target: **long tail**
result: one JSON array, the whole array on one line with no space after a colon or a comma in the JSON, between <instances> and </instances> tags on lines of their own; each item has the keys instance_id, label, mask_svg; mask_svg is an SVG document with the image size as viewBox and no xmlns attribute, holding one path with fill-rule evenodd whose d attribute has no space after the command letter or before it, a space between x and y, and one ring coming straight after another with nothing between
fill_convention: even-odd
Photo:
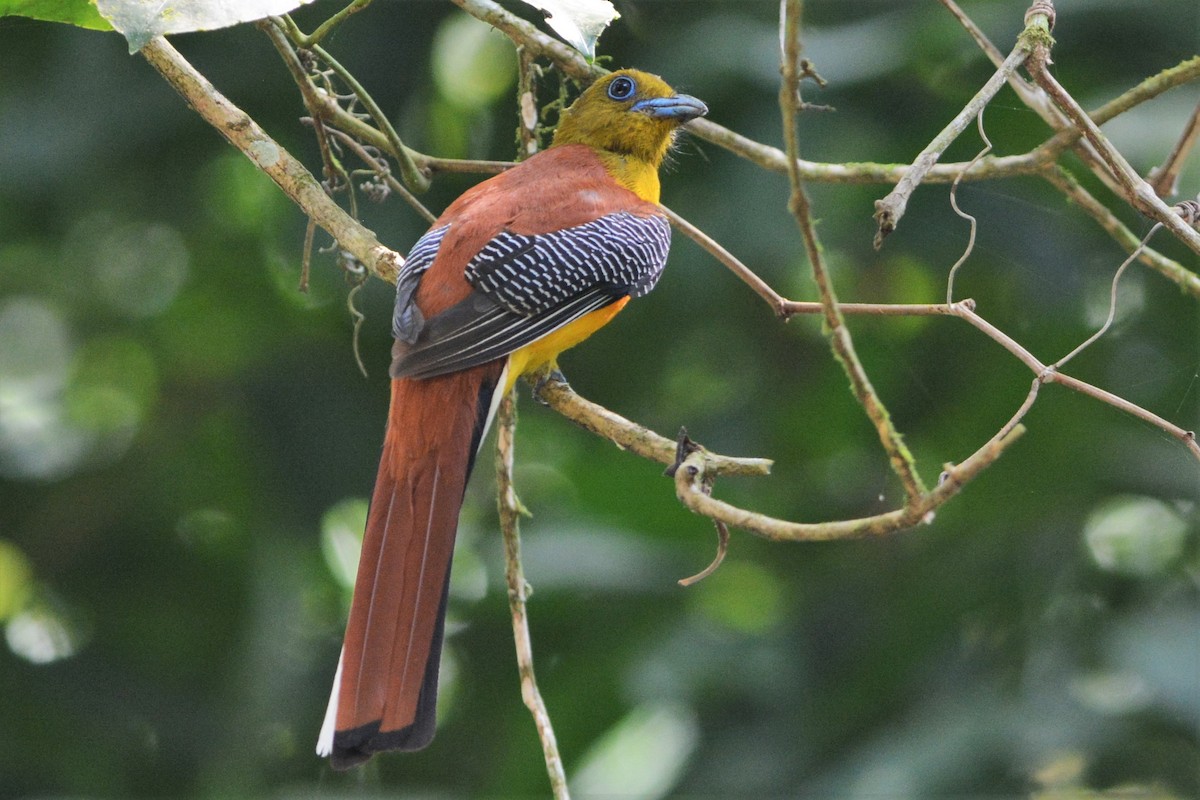
<instances>
[{"instance_id":1,"label":"long tail","mask_svg":"<svg viewBox=\"0 0 1200 800\"><path fill-rule=\"evenodd\" d=\"M348 625L330 702L317 747L318 755L330 755L335 768L344 769L368 760L373 753L388 750L416 750L427 746L434 734L436 697L452 552L464 490L480 442L493 415L504 382L502 361L426 380L394 379L388 427L369 513Z\"/></svg>"}]
</instances>

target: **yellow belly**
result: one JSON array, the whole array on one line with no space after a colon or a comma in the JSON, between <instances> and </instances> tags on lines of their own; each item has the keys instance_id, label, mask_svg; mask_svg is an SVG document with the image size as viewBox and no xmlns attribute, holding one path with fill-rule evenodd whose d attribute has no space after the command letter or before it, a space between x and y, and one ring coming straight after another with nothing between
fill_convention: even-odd
<instances>
[{"instance_id":1,"label":"yellow belly","mask_svg":"<svg viewBox=\"0 0 1200 800\"><path fill-rule=\"evenodd\" d=\"M519 376L539 370L548 365L554 365L559 354L581 342L607 323L622 309L630 298L626 297L610 305L592 312L512 353L509 357L507 382L504 388L505 393L509 392Z\"/></svg>"}]
</instances>

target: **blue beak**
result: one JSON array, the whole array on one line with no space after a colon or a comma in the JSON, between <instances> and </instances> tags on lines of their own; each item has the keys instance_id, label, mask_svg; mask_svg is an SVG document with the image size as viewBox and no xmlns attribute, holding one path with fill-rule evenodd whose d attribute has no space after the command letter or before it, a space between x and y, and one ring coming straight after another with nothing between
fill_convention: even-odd
<instances>
[{"instance_id":1,"label":"blue beak","mask_svg":"<svg viewBox=\"0 0 1200 800\"><path fill-rule=\"evenodd\" d=\"M708 112L707 106L697 98L684 94L679 94L670 97L654 98L639 101L633 104L630 110L643 113L658 119L672 119L682 123L696 118L705 116Z\"/></svg>"}]
</instances>

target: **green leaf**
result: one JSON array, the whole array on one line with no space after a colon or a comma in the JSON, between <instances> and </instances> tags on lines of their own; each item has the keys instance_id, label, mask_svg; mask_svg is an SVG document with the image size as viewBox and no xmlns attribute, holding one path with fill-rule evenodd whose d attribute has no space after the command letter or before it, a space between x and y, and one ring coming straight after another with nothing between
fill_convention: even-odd
<instances>
[{"instance_id":1,"label":"green leaf","mask_svg":"<svg viewBox=\"0 0 1200 800\"><path fill-rule=\"evenodd\" d=\"M456 110L481 111L501 98L509 95L517 77L517 62L513 48L507 38L488 25L464 13L450 15L440 26L434 38L432 56L433 77L439 93ZM465 119L464 124L471 125L471 121Z\"/></svg>"},{"instance_id":2,"label":"green leaf","mask_svg":"<svg viewBox=\"0 0 1200 800\"><path fill-rule=\"evenodd\" d=\"M92 30L110 31L114 28L98 11L94 3L87 0L0 0L0 17L9 16L17 16L46 21L65 23Z\"/></svg>"},{"instance_id":3,"label":"green leaf","mask_svg":"<svg viewBox=\"0 0 1200 800\"><path fill-rule=\"evenodd\" d=\"M34 589L33 570L28 558L18 546L8 540L0 539L0 621L8 620L24 608Z\"/></svg>"},{"instance_id":4,"label":"green leaf","mask_svg":"<svg viewBox=\"0 0 1200 800\"><path fill-rule=\"evenodd\" d=\"M321 520L321 548L328 568L340 585L348 590L353 587L356 577L363 535L368 513L368 501L364 498L347 498L328 508Z\"/></svg>"},{"instance_id":5,"label":"green leaf","mask_svg":"<svg viewBox=\"0 0 1200 800\"><path fill-rule=\"evenodd\" d=\"M1120 496L1104 501L1088 518L1085 529L1085 540L1094 562L1102 569L1133 577L1148 578L1164 572L1182 556L1188 537L1188 526L1183 517L1170 506L1156 498L1141 496Z\"/></svg>"},{"instance_id":6,"label":"green leaf","mask_svg":"<svg viewBox=\"0 0 1200 800\"><path fill-rule=\"evenodd\" d=\"M587 797L635 797L651 800L667 796L678 781L698 745L698 724L695 714L690 708L668 702L655 702L639 705L596 741L585 754L571 781L572 792Z\"/></svg>"},{"instance_id":7,"label":"green leaf","mask_svg":"<svg viewBox=\"0 0 1200 800\"><path fill-rule=\"evenodd\" d=\"M543 12L548 25L563 39L585 55L590 60L594 59L596 41L611 22L620 16L609 0L525 0L525 2Z\"/></svg>"},{"instance_id":8,"label":"green leaf","mask_svg":"<svg viewBox=\"0 0 1200 800\"><path fill-rule=\"evenodd\" d=\"M153 36L217 29L289 12L313 0L242 0L234 4L223 0L156 0L152 3L145 0L94 0L100 12L128 40L131 53L138 52Z\"/></svg>"}]
</instances>

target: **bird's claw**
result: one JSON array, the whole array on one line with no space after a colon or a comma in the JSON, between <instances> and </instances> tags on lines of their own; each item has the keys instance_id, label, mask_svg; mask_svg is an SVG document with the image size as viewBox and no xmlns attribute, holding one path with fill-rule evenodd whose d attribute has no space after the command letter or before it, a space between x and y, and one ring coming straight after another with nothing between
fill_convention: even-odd
<instances>
[{"instance_id":1,"label":"bird's claw","mask_svg":"<svg viewBox=\"0 0 1200 800\"><path fill-rule=\"evenodd\" d=\"M553 383L561 384L565 388L569 388L569 384L561 370L556 367L542 372L537 378L533 386L532 393L533 399L541 405L550 405L543 396L543 391L548 384Z\"/></svg>"}]
</instances>

